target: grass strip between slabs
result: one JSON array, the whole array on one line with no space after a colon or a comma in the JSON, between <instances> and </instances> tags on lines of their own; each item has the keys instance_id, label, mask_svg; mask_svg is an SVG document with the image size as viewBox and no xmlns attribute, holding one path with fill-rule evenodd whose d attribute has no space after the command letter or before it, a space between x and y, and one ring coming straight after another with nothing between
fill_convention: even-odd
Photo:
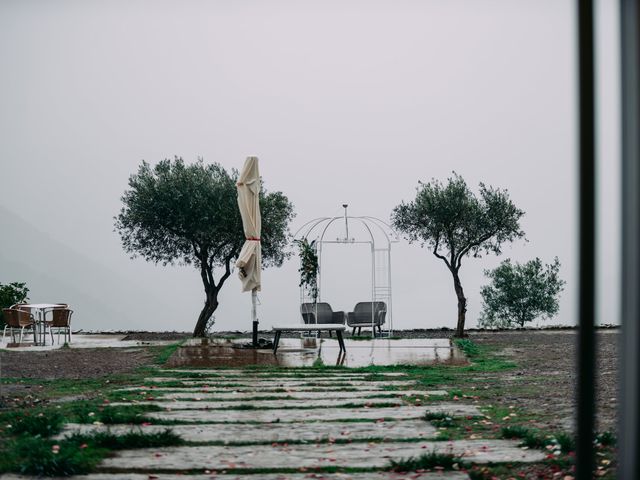
<instances>
[{"instance_id":1,"label":"grass strip between slabs","mask_svg":"<svg viewBox=\"0 0 640 480\"><path fill-rule=\"evenodd\" d=\"M456 425L455 419L453 414L449 413L441 412L427 412L423 418L428 421L434 426L438 428L445 427L452 427Z\"/></svg>"},{"instance_id":2,"label":"grass strip between slabs","mask_svg":"<svg viewBox=\"0 0 640 480\"><path fill-rule=\"evenodd\" d=\"M142 392L134 391L127 391L120 394L116 392L110 394L106 397L111 401L128 401L143 404L147 401L170 402L177 401L187 401L208 403L225 402L239 403L243 402L264 401L285 401L289 400L298 401L313 401L313 398L296 397L291 395L282 396L264 395L257 394L253 397L231 398L201 397L197 394L206 394L210 392L196 392L192 396L185 396L177 398L166 397L166 394L177 393L190 393L188 392L182 392L162 391L158 397L154 397L146 391ZM354 400L360 400L364 402L373 399L388 399L401 400L409 404L414 404L417 402L431 402L435 403L447 400L450 398L448 394L444 395L420 394L404 395L402 391L391 393L382 390L379 394L374 393L360 397L353 397Z\"/></svg>"},{"instance_id":3,"label":"grass strip between slabs","mask_svg":"<svg viewBox=\"0 0 640 480\"><path fill-rule=\"evenodd\" d=\"M539 430L520 426L509 426L501 428L501 437L508 439L518 439L522 440L521 445L531 448L543 449L550 446L552 450L557 450L563 453L568 453L575 450L575 442L572 436L562 432L553 434L546 434Z\"/></svg>"},{"instance_id":4,"label":"grass strip between slabs","mask_svg":"<svg viewBox=\"0 0 640 480\"><path fill-rule=\"evenodd\" d=\"M325 437L311 440L297 439L280 439L276 441L271 441L267 440L261 441L218 441L214 440L208 441L185 441L178 445L195 447L206 446L234 447L255 446L262 446L285 447L293 445L327 445L366 444L382 444L391 440L390 439L385 437L349 438L344 439L340 438ZM439 438L411 437L405 438L397 438L391 439L395 443L416 443L428 441L431 442L440 442ZM125 447L128 448L146 448L144 447ZM160 445L150 445L154 447Z\"/></svg>"},{"instance_id":5,"label":"grass strip between slabs","mask_svg":"<svg viewBox=\"0 0 640 480\"><path fill-rule=\"evenodd\" d=\"M304 473L311 474L316 473L320 474L347 473L370 473L384 471L384 469L376 468L336 467L338 466L309 467L287 468L288 467L274 468L236 468L234 463L229 462L229 466L223 469L209 470L209 475L214 475L221 474L225 475L256 476L252 478L260 479L258 475L279 474L297 474ZM189 475L195 475L202 474L202 468L197 469L182 469L178 470L166 469L154 469L153 475L174 474L178 472L187 479ZM100 473L138 473L148 475L148 471L144 469L122 468L123 469L111 468L101 468Z\"/></svg>"},{"instance_id":6,"label":"grass strip between slabs","mask_svg":"<svg viewBox=\"0 0 640 480\"><path fill-rule=\"evenodd\" d=\"M0 447L0 473L6 473L10 472L29 475L48 476L67 476L79 474L86 474L94 471L99 462L114 450L175 446L184 445L184 441L178 436L169 430L156 433L130 432L123 435L117 436L107 432L98 432L94 434L76 434L62 440L51 440L37 436L23 435L10 439Z\"/></svg>"},{"instance_id":7,"label":"grass strip between slabs","mask_svg":"<svg viewBox=\"0 0 640 480\"><path fill-rule=\"evenodd\" d=\"M434 451L415 457L410 457L406 459L401 459L397 461L391 460L387 468L389 470L397 472L408 472L422 470L427 470L436 469L448 471L455 470L459 470L468 466L460 456L448 453L440 453Z\"/></svg>"},{"instance_id":8,"label":"grass strip between slabs","mask_svg":"<svg viewBox=\"0 0 640 480\"><path fill-rule=\"evenodd\" d=\"M257 426L268 424L272 424L281 423L291 425L302 423L309 424L318 423L318 420L305 420L290 422L283 422L278 419L271 422L249 421L213 421L209 420L203 421L193 420L195 421L169 420L161 420L149 417L144 424L155 425L227 425L225 424L239 425L243 424ZM375 419L364 419L360 418L340 419L329 419L320 421L323 423L367 423L404 421L407 420L414 420L416 418L400 419L389 417L383 417Z\"/></svg>"},{"instance_id":9,"label":"grass strip between slabs","mask_svg":"<svg viewBox=\"0 0 640 480\"><path fill-rule=\"evenodd\" d=\"M191 411L195 410L202 411L244 411L248 410L257 411L283 410L282 406L265 407L248 404L244 404L240 403L236 406L232 406L217 408L214 404L210 407L204 405L208 402L199 401L204 407L198 409L190 408L169 408L174 401L162 401L168 405L164 408L154 404L152 405L163 411L167 410L174 411ZM398 402L368 403L350 403L331 405L330 409L344 409L365 408L369 409L380 408L390 408L395 407L408 406ZM283 409L290 410L313 410L330 408L326 406L300 405L302 406L288 406ZM134 406L140 405L143 406L148 405L143 402L130 404ZM118 405L111 408L121 407ZM129 422L121 422L124 423L131 423Z\"/></svg>"}]
</instances>

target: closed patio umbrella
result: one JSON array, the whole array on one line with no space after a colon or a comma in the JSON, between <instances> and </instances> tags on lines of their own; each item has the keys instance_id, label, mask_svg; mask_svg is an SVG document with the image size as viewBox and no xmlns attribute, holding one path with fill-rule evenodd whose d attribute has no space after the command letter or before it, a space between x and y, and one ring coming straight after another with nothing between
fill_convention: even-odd
<instances>
[{"instance_id":1,"label":"closed patio umbrella","mask_svg":"<svg viewBox=\"0 0 640 480\"><path fill-rule=\"evenodd\" d=\"M259 201L260 185L260 177L257 157L247 157L237 182L238 204L242 219L245 241L236 263L239 270L239 276L242 283L242 292L252 291L252 299L253 343L257 345L257 328L258 324L256 307L257 299L257 293L261 287L261 245L260 241L261 229L261 217Z\"/></svg>"}]
</instances>

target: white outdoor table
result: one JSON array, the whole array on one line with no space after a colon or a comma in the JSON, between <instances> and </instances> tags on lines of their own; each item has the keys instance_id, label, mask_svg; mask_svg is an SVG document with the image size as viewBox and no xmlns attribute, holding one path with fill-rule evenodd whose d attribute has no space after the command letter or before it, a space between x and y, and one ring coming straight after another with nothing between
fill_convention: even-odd
<instances>
[{"instance_id":1,"label":"white outdoor table","mask_svg":"<svg viewBox=\"0 0 640 480\"><path fill-rule=\"evenodd\" d=\"M36 321L36 335L42 335L42 343L34 342L38 345L46 345L46 339L45 316L46 310L60 307L60 304L46 304L22 304L21 306L30 308L38 313L38 318ZM37 332L38 329L41 332Z\"/></svg>"}]
</instances>

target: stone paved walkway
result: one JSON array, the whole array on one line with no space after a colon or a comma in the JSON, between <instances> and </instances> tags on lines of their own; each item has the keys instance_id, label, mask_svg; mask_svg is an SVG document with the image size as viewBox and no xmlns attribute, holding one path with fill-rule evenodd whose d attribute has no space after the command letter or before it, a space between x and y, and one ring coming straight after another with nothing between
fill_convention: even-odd
<instances>
[{"instance_id":1,"label":"stone paved walkway","mask_svg":"<svg viewBox=\"0 0 640 480\"><path fill-rule=\"evenodd\" d=\"M240 475L230 474L201 474L189 475L156 473L152 475L145 474L123 473L110 474L104 473L71 477L80 480L148 480L152 479L163 480L244 480L248 479L255 480L470 480L466 474L459 472L397 473L391 472L367 472L365 473L342 473L334 474L312 473L282 474L260 474L252 475L244 474ZM24 480L28 477L12 475L0 476L4 480ZM50 479L54 480L64 480L62 479Z\"/></svg>"},{"instance_id":2,"label":"stone paved walkway","mask_svg":"<svg viewBox=\"0 0 640 480\"><path fill-rule=\"evenodd\" d=\"M242 406L249 406L253 409L296 409L305 408L338 407L344 405L365 407L369 407L378 405L391 406L400 406L404 405L402 398L331 398L301 399L252 400L236 401L222 401L215 399L198 399L194 400L168 399L158 399L158 401L149 401L141 402L147 405L154 405L173 410L226 409L233 409L242 408ZM131 403L125 402L113 402L111 406L129 405Z\"/></svg>"},{"instance_id":3,"label":"stone paved walkway","mask_svg":"<svg viewBox=\"0 0 640 480\"><path fill-rule=\"evenodd\" d=\"M145 380L157 384L154 389L144 386L132 386L122 390L130 397L140 391L141 400L125 400L110 405L151 404L161 407L161 411L146 413L150 425L67 425L61 437L76 432L109 431L119 434L129 431L157 432L169 428L191 444L178 447L141 449L117 452L100 464L101 473L79 478L102 480L188 479L193 480L251 478L255 480L301 480L310 478L332 480L440 479L453 480L468 480L468 475L458 472L412 473L374 472L352 473L308 473L314 469L332 467L363 469L387 467L391 462L432 452L451 453L473 463L504 462L537 462L544 459L545 452L520 448L514 440L472 440L438 441L436 428L424 419L426 411L467 417L483 416L477 405L441 398L448 392L423 390L415 382L401 374L383 376L331 371L317 375L307 371L302 375L290 370L283 373L234 370L200 370L173 370ZM420 405L406 401L408 396L427 395ZM247 470L241 475L232 473L234 469ZM258 473L250 474L252 469L264 469ZM183 424L167 426L166 422ZM286 473L298 469L301 473ZM7 480L20 478L4 476ZM184 378L191 373L195 378Z\"/></svg>"}]
</instances>

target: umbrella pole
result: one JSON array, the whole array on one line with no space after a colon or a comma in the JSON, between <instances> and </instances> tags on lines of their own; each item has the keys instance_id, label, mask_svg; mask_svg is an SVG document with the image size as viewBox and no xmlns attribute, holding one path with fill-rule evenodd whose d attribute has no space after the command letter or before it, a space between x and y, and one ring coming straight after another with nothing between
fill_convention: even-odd
<instances>
[{"instance_id":1,"label":"umbrella pole","mask_svg":"<svg viewBox=\"0 0 640 480\"><path fill-rule=\"evenodd\" d=\"M252 302L252 338L253 346L256 347L258 346L258 329L257 308L257 290L253 289L251 294Z\"/></svg>"}]
</instances>

